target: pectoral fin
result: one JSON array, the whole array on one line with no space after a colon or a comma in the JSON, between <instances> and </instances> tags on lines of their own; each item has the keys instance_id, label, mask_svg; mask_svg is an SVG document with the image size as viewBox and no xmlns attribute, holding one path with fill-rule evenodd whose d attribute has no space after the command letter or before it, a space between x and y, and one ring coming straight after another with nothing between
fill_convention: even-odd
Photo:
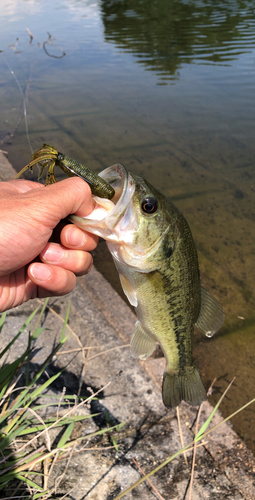
<instances>
[{"instance_id":1,"label":"pectoral fin","mask_svg":"<svg viewBox=\"0 0 255 500\"><path fill-rule=\"evenodd\" d=\"M147 359L151 355L154 350L156 344L155 340L148 336L142 327L141 323L137 320L135 327L130 346L131 353L133 357L143 360Z\"/></svg>"},{"instance_id":2,"label":"pectoral fin","mask_svg":"<svg viewBox=\"0 0 255 500\"><path fill-rule=\"evenodd\" d=\"M120 280L123 290L129 301L132 306L137 307L138 303L137 299L137 295L136 292L127 279L123 274L119 273L119 276Z\"/></svg>"},{"instance_id":3,"label":"pectoral fin","mask_svg":"<svg viewBox=\"0 0 255 500\"><path fill-rule=\"evenodd\" d=\"M199 316L197 320L196 325L200 331L202 331L208 337L212 337L219 329L222 325L224 321L225 315L223 310L221 306L217 300L206 290L201 286L201 306Z\"/></svg>"}]
</instances>

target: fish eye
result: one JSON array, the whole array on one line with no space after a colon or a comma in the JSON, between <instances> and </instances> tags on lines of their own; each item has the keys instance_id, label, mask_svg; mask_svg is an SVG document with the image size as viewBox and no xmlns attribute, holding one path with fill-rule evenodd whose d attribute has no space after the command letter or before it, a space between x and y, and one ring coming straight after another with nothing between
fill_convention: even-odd
<instances>
[{"instance_id":1,"label":"fish eye","mask_svg":"<svg viewBox=\"0 0 255 500\"><path fill-rule=\"evenodd\" d=\"M153 197L146 197L142 202L141 207L143 211L144 212L150 214L155 213L158 207L158 204L157 200Z\"/></svg>"}]
</instances>

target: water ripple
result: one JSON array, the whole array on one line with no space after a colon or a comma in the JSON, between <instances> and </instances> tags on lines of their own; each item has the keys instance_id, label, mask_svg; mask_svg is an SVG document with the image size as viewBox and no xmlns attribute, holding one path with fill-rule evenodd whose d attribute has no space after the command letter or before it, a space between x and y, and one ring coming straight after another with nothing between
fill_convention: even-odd
<instances>
[{"instance_id":1,"label":"water ripple","mask_svg":"<svg viewBox=\"0 0 255 500\"><path fill-rule=\"evenodd\" d=\"M254 2L241 0L216 2L212 0L198 1L194 0L189 2L174 0L170 4L168 0L155 0L149 3L145 0L131 0L127 3L119 0L102 0L101 8L106 40L111 43L115 43L117 47L134 54L138 62L143 64L151 70L167 72L174 78L184 61L188 63L225 65L239 58L244 54L255 49L255 13Z\"/></svg>"}]
</instances>

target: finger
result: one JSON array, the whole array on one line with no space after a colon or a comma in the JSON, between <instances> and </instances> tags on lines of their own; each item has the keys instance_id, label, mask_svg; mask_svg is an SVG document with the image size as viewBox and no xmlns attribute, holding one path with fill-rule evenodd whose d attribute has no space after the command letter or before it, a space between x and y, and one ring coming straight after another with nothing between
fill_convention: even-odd
<instances>
[{"instance_id":1,"label":"finger","mask_svg":"<svg viewBox=\"0 0 255 500\"><path fill-rule=\"evenodd\" d=\"M30 224L32 219L34 222L41 223L52 230L58 224L60 220L65 218L69 215L74 213L82 217L91 213L95 205L89 185L84 181L77 177L72 177L46 187L28 180L25 185L23 180L17 180L6 183L9 192L11 184L12 193L15 197L15 191L21 193L22 199L20 200L21 208L21 216ZM20 188L18 183L23 184Z\"/></svg>"},{"instance_id":2,"label":"finger","mask_svg":"<svg viewBox=\"0 0 255 500\"><path fill-rule=\"evenodd\" d=\"M2 183L2 189L13 192L27 194L28 197L33 197L33 191L36 190L36 195L38 198L38 189L41 190L40 196L42 205L45 199L49 200L48 210L55 204L57 205L62 204L61 211L63 215L59 219L63 219L71 213L75 213L79 210L80 212L76 214L82 217L88 215L93 209L95 205L92 196L90 187L84 180L78 177L71 177L50 185L46 186L40 183L32 181L20 179L16 179L11 181ZM66 209L70 207L70 211Z\"/></svg>"},{"instance_id":3,"label":"finger","mask_svg":"<svg viewBox=\"0 0 255 500\"><path fill-rule=\"evenodd\" d=\"M67 249L61 245L54 243L48 243L40 255L42 261L47 264L58 266L71 271L77 275L81 275L85 274L89 272L92 266L93 260L91 254L87 252L80 250L73 250Z\"/></svg>"},{"instance_id":4,"label":"finger","mask_svg":"<svg viewBox=\"0 0 255 500\"><path fill-rule=\"evenodd\" d=\"M0 312L2 312L17 306L28 300L33 297L36 289L36 285L31 286L31 281L27 278L26 273L26 269L22 268L14 273L10 273L5 276L0 277Z\"/></svg>"},{"instance_id":5,"label":"finger","mask_svg":"<svg viewBox=\"0 0 255 500\"><path fill-rule=\"evenodd\" d=\"M45 290L46 295L42 295L42 292L40 292L40 297L45 296L49 296L49 291L51 295L62 295L70 293L73 289L76 283L76 278L73 272L56 266L43 264L44 263L34 263L29 266L28 271L28 275L32 282L37 285L40 289L43 289L43 294ZM36 295L39 296L39 293Z\"/></svg>"},{"instance_id":6,"label":"finger","mask_svg":"<svg viewBox=\"0 0 255 500\"><path fill-rule=\"evenodd\" d=\"M11 181L8 181L8 183L6 183L6 188L13 190L20 193L25 193L30 190L35 189L42 188L43 186L41 183L33 181L22 179L15 179Z\"/></svg>"},{"instance_id":7,"label":"finger","mask_svg":"<svg viewBox=\"0 0 255 500\"><path fill-rule=\"evenodd\" d=\"M48 223L55 227L60 220L65 218L69 215L75 213L80 216L83 217L91 213L95 205L89 185L84 181L78 177L66 179L55 184L42 187L40 195L38 197L38 190L26 192L26 195L29 199L32 198L34 193L36 198L32 200L36 203L37 208L42 211L42 214L47 214Z\"/></svg>"},{"instance_id":8,"label":"finger","mask_svg":"<svg viewBox=\"0 0 255 500\"><path fill-rule=\"evenodd\" d=\"M59 212L60 219L63 219L69 215L74 213L79 216L84 217L92 212L95 206L94 200L92 197L91 190L88 184L83 180L77 177L73 177L64 180L53 185L46 186L44 190L47 192L46 195Z\"/></svg>"},{"instance_id":9,"label":"finger","mask_svg":"<svg viewBox=\"0 0 255 500\"><path fill-rule=\"evenodd\" d=\"M78 228L72 224L64 226L61 232L60 237L62 245L68 248L73 248L81 250L90 251L94 250L98 243L99 238L95 235L93 235Z\"/></svg>"}]
</instances>

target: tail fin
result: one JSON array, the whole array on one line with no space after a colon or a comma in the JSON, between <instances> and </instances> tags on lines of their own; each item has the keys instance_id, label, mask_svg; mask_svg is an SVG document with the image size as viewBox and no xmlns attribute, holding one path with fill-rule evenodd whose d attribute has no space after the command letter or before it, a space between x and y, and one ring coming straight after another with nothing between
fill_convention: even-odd
<instances>
[{"instance_id":1,"label":"tail fin","mask_svg":"<svg viewBox=\"0 0 255 500\"><path fill-rule=\"evenodd\" d=\"M206 392L200 377L198 369L195 365L186 368L180 371L164 371L162 390L162 396L164 405L169 408L175 408L180 404L182 400L193 406L199 405L202 401L206 399Z\"/></svg>"}]
</instances>

